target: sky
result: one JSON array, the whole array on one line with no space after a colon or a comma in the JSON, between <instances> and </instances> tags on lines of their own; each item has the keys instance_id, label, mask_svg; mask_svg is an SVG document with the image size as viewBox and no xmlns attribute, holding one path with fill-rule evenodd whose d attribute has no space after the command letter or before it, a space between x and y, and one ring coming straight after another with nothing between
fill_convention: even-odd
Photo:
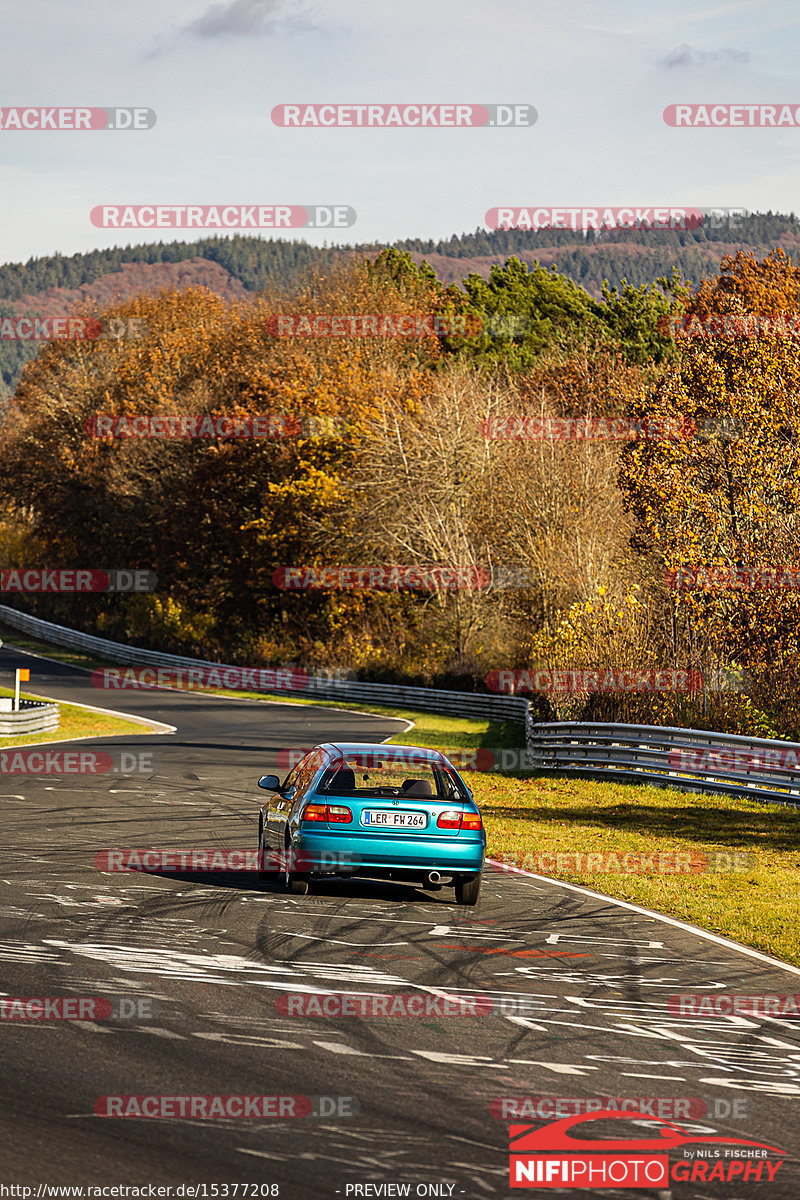
<instances>
[{"instance_id":1,"label":"sky","mask_svg":"<svg viewBox=\"0 0 800 1200\"><path fill-rule=\"evenodd\" d=\"M489 5L472 0L335 0L325 3L301 0L136 0L136 4L56 0L0 1L2 20L0 108L132 106L155 110L155 126L137 130L0 130L0 262L148 241L192 240L231 230L105 229L91 224L92 209L112 205L342 205L355 210L356 223L344 229L295 229L284 235L318 244L389 242L405 237L443 238L484 227L489 209L507 206L637 206L724 207L791 212L796 209L800 128L672 128L662 115L669 104L800 104L800 19L791 0L676 0L655 6L639 0L493 0ZM534 126L506 128L283 128L271 121L276 104L381 103L406 104L530 104L539 115Z\"/></svg>"}]
</instances>

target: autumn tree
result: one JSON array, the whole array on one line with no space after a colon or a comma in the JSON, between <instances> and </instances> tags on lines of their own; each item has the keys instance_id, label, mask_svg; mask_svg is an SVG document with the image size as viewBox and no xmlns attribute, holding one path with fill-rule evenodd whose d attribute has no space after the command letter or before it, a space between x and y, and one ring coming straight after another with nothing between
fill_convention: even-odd
<instances>
[{"instance_id":1,"label":"autumn tree","mask_svg":"<svg viewBox=\"0 0 800 1200\"><path fill-rule=\"evenodd\" d=\"M756 571L757 586L738 585L673 591L674 620L709 636L721 663L736 663L778 683L771 690L772 703L783 703L792 692L800 643L800 595L796 587L762 587L762 568L796 568L800 560L798 448L800 444L800 343L789 327L774 324L756 336L740 336L731 320L686 341L677 365L638 406L638 415L684 424L685 436L636 441L624 452L619 484L635 521L634 546L651 561L655 575L686 568L711 568L718 584L725 569L747 568ZM750 253L724 259L719 277L703 284L686 308L689 318L718 314L796 315L800 310L800 271L779 249L760 262Z\"/></svg>"},{"instance_id":2,"label":"autumn tree","mask_svg":"<svg viewBox=\"0 0 800 1200\"><path fill-rule=\"evenodd\" d=\"M413 371L401 378L390 359L410 353L396 338L376 345L320 339L277 338L267 330L268 309L263 303L229 307L208 292L193 290L131 300L101 316L142 320L146 336L53 343L26 370L6 419L0 495L16 514L25 515L48 566L150 566L159 577L161 589L190 615L213 615L203 649L251 655L255 636L271 649L291 614L271 581L275 567L302 560L315 549L337 498L340 478L349 473L357 453L359 425L386 394L401 393ZM299 435L275 438L140 439L91 436L86 427L98 414L131 417L166 413L195 415L222 413L235 418L273 412L292 422ZM128 606L108 597L92 601L110 633L126 627L127 613L153 614L144 601ZM308 596L300 620L324 640L324 601ZM75 612L74 600L50 601L50 612ZM351 312L360 295L340 297Z\"/></svg>"}]
</instances>

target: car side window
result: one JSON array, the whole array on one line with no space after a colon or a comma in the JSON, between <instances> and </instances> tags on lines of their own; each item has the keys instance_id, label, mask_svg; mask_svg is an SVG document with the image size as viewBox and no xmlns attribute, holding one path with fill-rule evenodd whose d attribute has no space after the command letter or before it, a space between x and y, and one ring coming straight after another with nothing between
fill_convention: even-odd
<instances>
[{"instance_id":1,"label":"car side window","mask_svg":"<svg viewBox=\"0 0 800 1200\"><path fill-rule=\"evenodd\" d=\"M305 795L318 771L326 760L326 756L324 750L317 750L312 752L303 759L296 769L297 777L294 781L296 790L293 802L295 803Z\"/></svg>"},{"instance_id":2,"label":"car side window","mask_svg":"<svg viewBox=\"0 0 800 1200\"><path fill-rule=\"evenodd\" d=\"M468 798L459 786L456 780L450 773L435 766L434 770L437 780L439 797L447 799L460 800Z\"/></svg>"},{"instance_id":3,"label":"car side window","mask_svg":"<svg viewBox=\"0 0 800 1200\"><path fill-rule=\"evenodd\" d=\"M297 780L300 766L304 760L301 760L301 762L295 765L291 770L281 785L281 791L285 791L294 786L295 788L297 785Z\"/></svg>"}]
</instances>

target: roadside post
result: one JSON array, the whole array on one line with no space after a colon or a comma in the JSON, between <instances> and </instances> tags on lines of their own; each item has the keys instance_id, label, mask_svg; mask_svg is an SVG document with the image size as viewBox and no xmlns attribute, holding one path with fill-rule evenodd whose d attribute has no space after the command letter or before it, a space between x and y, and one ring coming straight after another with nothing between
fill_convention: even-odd
<instances>
[{"instance_id":1,"label":"roadside post","mask_svg":"<svg viewBox=\"0 0 800 1200\"><path fill-rule=\"evenodd\" d=\"M26 682L30 681L30 669L26 668L17 668L15 674L15 703L14 707L15 711L19 711L19 702L20 682L22 681Z\"/></svg>"}]
</instances>

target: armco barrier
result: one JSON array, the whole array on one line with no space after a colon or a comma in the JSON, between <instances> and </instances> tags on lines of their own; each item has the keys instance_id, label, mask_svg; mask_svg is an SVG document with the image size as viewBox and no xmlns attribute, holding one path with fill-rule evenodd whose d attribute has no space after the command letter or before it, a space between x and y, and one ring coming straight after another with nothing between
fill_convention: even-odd
<instances>
[{"instance_id":1,"label":"armco barrier","mask_svg":"<svg viewBox=\"0 0 800 1200\"><path fill-rule=\"evenodd\" d=\"M528 718L528 701L523 698L368 683L311 676L302 696L410 708L461 716L526 723ZM87 651L102 659L127 665L185 669L200 666L225 670L228 665L145 650L89 635L34 617L4 605L0 605L0 621L10 627L56 645ZM274 688L276 692L289 690ZM298 696L296 689L291 694Z\"/></svg>"},{"instance_id":2,"label":"armco barrier","mask_svg":"<svg viewBox=\"0 0 800 1200\"><path fill-rule=\"evenodd\" d=\"M624 781L654 783L689 791L710 792L800 806L800 744L690 729L602 723L563 722L531 724L528 733L528 762L533 771L576 772Z\"/></svg>"},{"instance_id":3,"label":"armco barrier","mask_svg":"<svg viewBox=\"0 0 800 1200\"><path fill-rule=\"evenodd\" d=\"M19 711L0 711L0 735L5 737L26 735L58 729L60 721L60 710L58 704L39 701L21 700Z\"/></svg>"},{"instance_id":4,"label":"armco barrier","mask_svg":"<svg viewBox=\"0 0 800 1200\"><path fill-rule=\"evenodd\" d=\"M680 728L601 723L533 723L527 699L311 677L303 695L439 712L454 715L524 722L530 771L577 772L629 782L655 783L685 791L718 793L800 806L800 768L777 763L792 760L794 751L800 764L800 744ZM0 622L56 645L88 651L103 659L124 664L182 668L201 665L225 670L225 665L144 650L84 634L0 605ZM676 766L676 751L719 753L701 769Z\"/></svg>"}]
</instances>

